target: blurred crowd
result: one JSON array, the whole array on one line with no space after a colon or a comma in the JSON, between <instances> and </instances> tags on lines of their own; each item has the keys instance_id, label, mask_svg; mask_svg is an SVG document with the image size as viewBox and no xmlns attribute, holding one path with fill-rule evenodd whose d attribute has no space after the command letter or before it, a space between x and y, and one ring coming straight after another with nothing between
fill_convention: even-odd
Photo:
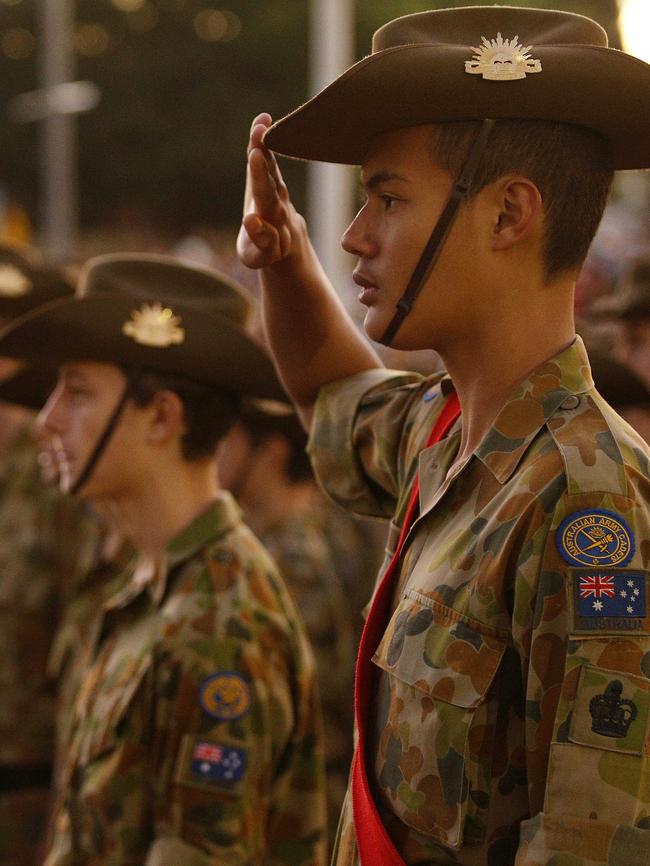
<instances>
[{"instance_id":1,"label":"blurred crowd","mask_svg":"<svg viewBox=\"0 0 650 866\"><path fill-rule=\"evenodd\" d=\"M89 648L96 637L97 611L123 587L132 546L96 509L59 491L53 440L45 435L37 415L54 381L54 371L19 365L13 358L0 358L0 683L0 866L27 866L37 861L47 835L53 795L59 785L71 721ZM306 453L307 438L294 414L275 405L243 412L220 444L214 466L222 485L235 495L247 522L276 561L303 618L316 656L325 727L329 835L333 840L352 752L354 659L362 621L362 610L370 595L385 533L385 525L354 520L329 502L315 484ZM606 217L578 283L576 311L579 330L588 346L596 388L639 433L650 442L650 226L613 207ZM0 247L0 321L3 328L35 306L75 293L76 268L61 271L49 267L34 248ZM231 250L208 232L197 230L166 251L199 267L216 267L238 279L243 274ZM397 354L388 359L392 366L433 366L436 360Z\"/></svg>"}]
</instances>

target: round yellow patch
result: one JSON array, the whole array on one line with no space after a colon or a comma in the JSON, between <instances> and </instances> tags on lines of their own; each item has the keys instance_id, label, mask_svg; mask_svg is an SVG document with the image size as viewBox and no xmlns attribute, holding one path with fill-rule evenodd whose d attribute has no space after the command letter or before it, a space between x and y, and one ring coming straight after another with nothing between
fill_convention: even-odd
<instances>
[{"instance_id":1,"label":"round yellow patch","mask_svg":"<svg viewBox=\"0 0 650 866\"><path fill-rule=\"evenodd\" d=\"M229 721L238 719L245 715L251 708L251 696L249 684L238 674L231 672L218 672L207 679L200 685L199 696L200 705L205 712L216 719Z\"/></svg>"}]
</instances>

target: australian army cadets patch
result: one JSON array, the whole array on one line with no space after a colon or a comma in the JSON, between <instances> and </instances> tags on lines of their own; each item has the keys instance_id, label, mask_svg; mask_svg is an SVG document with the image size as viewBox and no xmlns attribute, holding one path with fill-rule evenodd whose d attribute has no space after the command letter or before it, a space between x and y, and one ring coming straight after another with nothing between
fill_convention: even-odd
<instances>
[{"instance_id":1,"label":"australian army cadets patch","mask_svg":"<svg viewBox=\"0 0 650 866\"><path fill-rule=\"evenodd\" d=\"M251 697L250 686L242 676L237 673L226 671L219 671L202 682L199 688L199 700L201 708L209 715L220 721L232 721L240 718L249 712L251 705Z\"/></svg>"},{"instance_id":2,"label":"australian army cadets patch","mask_svg":"<svg viewBox=\"0 0 650 866\"><path fill-rule=\"evenodd\" d=\"M621 516L605 510L597 510L575 512L567 517L560 525L556 534L556 544L561 555L571 566L623 566L630 561L634 553L634 537L628 526Z\"/></svg>"}]
</instances>

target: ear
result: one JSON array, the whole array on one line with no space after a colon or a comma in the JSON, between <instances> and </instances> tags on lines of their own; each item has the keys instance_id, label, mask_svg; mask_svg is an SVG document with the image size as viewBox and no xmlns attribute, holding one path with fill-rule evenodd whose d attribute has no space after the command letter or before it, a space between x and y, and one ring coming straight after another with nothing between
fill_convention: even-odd
<instances>
[{"instance_id":1,"label":"ear","mask_svg":"<svg viewBox=\"0 0 650 866\"><path fill-rule=\"evenodd\" d=\"M509 176L501 179L496 185L496 217L492 228L491 245L493 250L506 250L530 238L537 232L541 237L542 228L543 208L541 195L536 185L524 176Z\"/></svg>"},{"instance_id":2,"label":"ear","mask_svg":"<svg viewBox=\"0 0 650 866\"><path fill-rule=\"evenodd\" d=\"M156 393L147 407L148 417L147 440L152 443L164 443L175 437L180 438L185 431L184 420L184 408L181 399L175 392L165 389Z\"/></svg>"}]
</instances>

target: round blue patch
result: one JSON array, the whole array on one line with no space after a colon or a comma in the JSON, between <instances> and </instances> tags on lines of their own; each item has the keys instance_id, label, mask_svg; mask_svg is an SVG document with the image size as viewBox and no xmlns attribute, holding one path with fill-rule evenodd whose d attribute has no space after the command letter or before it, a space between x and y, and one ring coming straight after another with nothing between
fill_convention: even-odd
<instances>
[{"instance_id":1,"label":"round blue patch","mask_svg":"<svg viewBox=\"0 0 650 866\"><path fill-rule=\"evenodd\" d=\"M571 565L586 566L623 566L632 559L635 548L634 537L629 527L620 515L601 509L573 512L559 526L556 533L556 541L557 547L564 560Z\"/></svg>"},{"instance_id":2,"label":"round blue patch","mask_svg":"<svg viewBox=\"0 0 650 866\"><path fill-rule=\"evenodd\" d=\"M440 395L441 391L439 385L434 385L425 392L422 398L424 402L429 402Z\"/></svg>"},{"instance_id":3,"label":"round blue patch","mask_svg":"<svg viewBox=\"0 0 650 866\"><path fill-rule=\"evenodd\" d=\"M251 705L251 694L250 687L241 675L232 672L222 671L214 674L202 682L199 688L199 702L202 709L209 715L219 720L228 721L239 719L250 711Z\"/></svg>"}]
</instances>

